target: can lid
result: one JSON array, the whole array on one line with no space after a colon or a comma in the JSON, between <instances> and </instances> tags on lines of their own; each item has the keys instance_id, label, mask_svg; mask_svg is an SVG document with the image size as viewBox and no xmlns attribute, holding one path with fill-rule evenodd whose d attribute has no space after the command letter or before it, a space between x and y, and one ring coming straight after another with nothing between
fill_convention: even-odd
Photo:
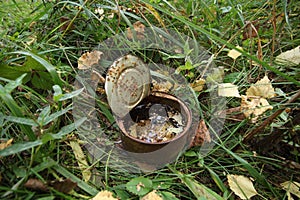
<instances>
[{"instance_id":1,"label":"can lid","mask_svg":"<svg viewBox=\"0 0 300 200\"><path fill-rule=\"evenodd\" d=\"M119 117L123 117L133 108L144 98L150 94L150 85L151 81L150 70L147 65L139 57L128 54L116 60L109 68L106 76L105 87L108 102L114 114Z\"/></svg>"}]
</instances>

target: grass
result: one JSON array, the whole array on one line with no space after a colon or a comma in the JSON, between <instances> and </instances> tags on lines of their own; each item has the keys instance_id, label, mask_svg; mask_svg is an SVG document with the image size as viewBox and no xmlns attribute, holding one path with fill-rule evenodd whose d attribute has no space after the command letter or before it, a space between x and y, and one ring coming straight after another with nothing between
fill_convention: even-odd
<instances>
[{"instance_id":1,"label":"grass","mask_svg":"<svg viewBox=\"0 0 300 200\"><path fill-rule=\"evenodd\" d=\"M130 188L128 183L143 182L148 186L149 191L155 189L166 199L216 199L237 199L229 187L226 176L231 173L253 178L255 187L259 194L251 199L288 199L287 193L279 185L286 181L299 181L299 124L293 124L287 129L283 124L293 122L299 111L299 100L289 104L285 104L300 88L299 66L281 65L275 62L275 57L281 53L299 46L299 1L243 1L237 0L215 1L155 1L125 1L117 3L113 1L3 1L0 10L0 85L0 143L4 144L12 138L13 144L0 151L0 197L6 199L90 199L102 190L108 190L121 199L138 199L145 194ZM226 119L221 135L216 129L215 143L214 147L204 155L202 147L192 147L173 163L159 169L145 173L132 173L122 169L126 164L116 160L112 150L93 158L88 152L89 144L108 134L112 138L117 137L119 132L102 93L98 93L91 99L86 97L86 107L95 106L92 114L97 113L100 127L104 134L100 137L86 127L94 124L80 117L86 114L84 108L76 117L72 111L77 105L75 99L81 96L82 90L76 90L74 82L80 72L77 68L77 60L85 52L93 50L102 42L115 35L122 34L129 27L133 27L136 21L142 22L146 27L157 26L164 34L165 29L174 29L176 33L186 34L213 55L215 65L224 71L224 81L238 85L241 93L245 93L246 89L266 74L272 81L278 95L269 101L274 108L261 116L257 123L253 124L247 119L236 121ZM246 143L242 140L246 133L256 128L259 124L283 106L287 108L273 123L253 138L252 143L267 137L276 129L281 129L282 138L269 151L265 152L250 143ZM191 105L198 105L202 108L199 114L208 124L214 113L210 104L212 100L214 88L207 88L197 94L199 102L191 102ZM85 168L80 165L74 150L70 145L70 141L77 143L81 146L88 164ZM201 74L192 67L184 71L187 82L193 83ZM58 187L59 181L63 183L68 178L78 186L67 192ZM227 107L232 108L240 105L240 99L226 97ZM48 186L44 192L39 185L29 187L24 184L31 179ZM235 49L241 53L240 57L234 60L227 56L229 49ZM171 61L162 61L183 65L187 63L180 58L176 58ZM250 23L257 28L258 37L251 36ZM83 170L93 173L89 181L84 181ZM87 131L86 139L80 135L81 131ZM105 11L101 16L96 9ZM107 158L105 163L100 161L102 157ZM210 75L217 77L221 72ZM244 50L239 50L236 46L241 46ZM76 129L81 124L81 129Z\"/></svg>"}]
</instances>

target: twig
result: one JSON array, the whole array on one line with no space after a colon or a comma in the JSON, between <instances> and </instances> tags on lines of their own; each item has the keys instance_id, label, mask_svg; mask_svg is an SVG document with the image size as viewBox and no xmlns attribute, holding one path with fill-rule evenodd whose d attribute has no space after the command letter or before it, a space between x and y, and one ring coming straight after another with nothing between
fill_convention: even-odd
<instances>
[{"instance_id":1,"label":"twig","mask_svg":"<svg viewBox=\"0 0 300 200\"><path fill-rule=\"evenodd\" d=\"M278 116L286 109L284 108L282 108L278 110L269 117L259 126L255 129L246 134L243 140L243 142L247 143L248 142L253 138L253 136L259 133L267 126ZM286 104L292 103L296 101L300 96L300 90L298 90L298 91Z\"/></svg>"}]
</instances>

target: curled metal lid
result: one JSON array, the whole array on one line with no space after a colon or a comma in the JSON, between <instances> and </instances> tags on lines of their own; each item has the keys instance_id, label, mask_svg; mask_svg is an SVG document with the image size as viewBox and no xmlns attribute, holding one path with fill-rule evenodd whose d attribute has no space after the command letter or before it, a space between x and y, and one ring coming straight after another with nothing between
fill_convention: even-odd
<instances>
[{"instance_id":1,"label":"curled metal lid","mask_svg":"<svg viewBox=\"0 0 300 200\"><path fill-rule=\"evenodd\" d=\"M126 55L116 60L109 68L106 76L105 87L108 102L114 114L119 117L123 117L144 98L149 95L150 91L150 86L151 80L150 71L147 65L138 57L131 55Z\"/></svg>"}]
</instances>

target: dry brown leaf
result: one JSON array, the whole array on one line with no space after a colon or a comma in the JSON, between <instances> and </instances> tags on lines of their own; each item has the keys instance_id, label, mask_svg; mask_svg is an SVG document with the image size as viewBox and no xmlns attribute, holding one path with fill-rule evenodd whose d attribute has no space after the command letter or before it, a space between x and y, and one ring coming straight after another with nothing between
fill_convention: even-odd
<instances>
[{"instance_id":1,"label":"dry brown leaf","mask_svg":"<svg viewBox=\"0 0 300 200\"><path fill-rule=\"evenodd\" d=\"M101 59L101 55L103 55L103 52L95 50L94 51L85 53L81 55L81 56L78 60L78 69L82 70L84 69L88 69L92 67L92 65L94 65L98 64L100 59Z\"/></svg>"},{"instance_id":2,"label":"dry brown leaf","mask_svg":"<svg viewBox=\"0 0 300 200\"><path fill-rule=\"evenodd\" d=\"M227 55L233 59L235 60L242 54L240 52L234 49L231 49L228 53ZM243 50L243 48L239 46L236 46L237 49Z\"/></svg>"},{"instance_id":3,"label":"dry brown leaf","mask_svg":"<svg viewBox=\"0 0 300 200\"><path fill-rule=\"evenodd\" d=\"M92 200L117 200L117 198L114 198L112 193L109 191L103 190L105 191L100 191L96 196L91 199Z\"/></svg>"},{"instance_id":4,"label":"dry brown leaf","mask_svg":"<svg viewBox=\"0 0 300 200\"><path fill-rule=\"evenodd\" d=\"M73 180L67 179L63 179L65 180L55 181L51 182L49 185L54 188L54 189L58 191L66 194L73 190L77 185L77 183L72 181Z\"/></svg>"},{"instance_id":5,"label":"dry brown leaf","mask_svg":"<svg viewBox=\"0 0 300 200\"><path fill-rule=\"evenodd\" d=\"M72 20L70 18L63 16L61 17L60 18L60 22L62 25L59 30L62 31L69 31L74 29L75 28L73 22L72 24Z\"/></svg>"},{"instance_id":6,"label":"dry brown leaf","mask_svg":"<svg viewBox=\"0 0 300 200\"><path fill-rule=\"evenodd\" d=\"M238 90L238 86L235 85L231 83L223 83L218 85L218 94L219 96L230 97L240 97L239 91Z\"/></svg>"},{"instance_id":7,"label":"dry brown leaf","mask_svg":"<svg viewBox=\"0 0 300 200\"><path fill-rule=\"evenodd\" d=\"M211 141L210 133L208 129L204 120L202 119L201 119L198 125L197 132L194 137L193 141L191 143L190 147L199 146L200 146L205 142L206 142L210 143Z\"/></svg>"},{"instance_id":8,"label":"dry brown leaf","mask_svg":"<svg viewBox=\"0 0 300 200\"><path fill-rule=\"evenodd\" d=\"M274 88L273 88L271 83L267 76L264 76L264 78L258 81L253 85L249 88L247 89L246 94L248 97L252 96L256 96L266 98L271 98L275 96L276 96Z\"/></svg>"},{"instance_id":9,"label":"dry brown leaf","mask_svg":"<svg viewBox=\"0 0 300 200\"><path fill-rule=\"evenodd\" d=\"M194 91L198 92L202 91L206 82L205 79L201 78L199 79L198 79L194 82L190 84L190 85Z\"/></svg>"},{"instance_id":10,"label":"dry brown leaf","mask_svg":"<svg viewBox=\"0 0 300 200\"><path fill-rule=\"evenodd\" d=\"M246 26L244 27L243 34L243 40L245 40L249 38L254 38L258 36L258 32L260 25L258 20L254 20L256 21L246 21Z\"/></svg>"},{"instance_id":11,"label":"dry brown leaf","mask_svg":"<svg viewBox=\"0 0 300 200\"><path fill-rule=\"evenodd\" d=\"M286 181L286 182L280 184L284 190L288 193L290 193L298 197L299 199L300 197L300 192L299 187L300 189L300 183L293 181L295 182L290 181ZM294 199L290 196L289 194L290 198L290 199Z\"/></svg>"},{"instance_id":12,"label":"dry brown leaf","mask_svg":"<svg viewBox=\"0 0 300 200\"><path fill-rule=\"evenodd\" d=\"M144 196L141 200L163 200L156 192L156 190L153 190L153 191Z\"/></svg>"},{"instance_id":13,"label":"dry brown leaf","mask_svg":"<svg viewBox=\"0 0 300 200\"><path fill-rule=\"evenodd\" d=\"M244 114L246 118L251 118L251 122L254 123L257 121L258 117L268 110L272 110L273 108L268 102L266 99L259 97L253 97L248 100L248 97L244 95L242 95L241 98L241 104L240 108L241 110Z\"/></svg>"},{"instance_id":14,"label":"dry brown leaf","mask_svg":"<svg viewBox=\"0 0 300 200\"><path fill-rule=\"evenodd\" d=\"M229 186L232 191L238 196L242 199L249 199L253 196L254 196L258 194L256 190L253 185L252 181L248 178L244 176L238 175L234 175L228 174L227 177Z\"/></svg>"},{"instance_id":15,"label":"dry brown leaf","mask_svg":"<svg viewBox=\"0 0 300 200\"><path fill-rule=\"evenodd\" d=\"M26 183L25 182L24 187L32 190L39 191L44 191L42 192L48 191L48 186L40 180L39 179L31 178L29 179L28 179Z\"/></svg>"},{"instance_id":16,"label":"dry brown leaf","mask_svg":"<svg viewBox=\"0 0 300 200\"><path fill-rule=\"evenodd\" d=\"M1 142L0 145L0 150L2 150L10 146L11 146L12 142L13 142L13 138L12 138L4 142Z\"/></svg>"},{"instance_id":17,"label":"dry brown leaf","mask_svg":"<svg viewBox=\"0 0 300 200\"><path fill-rule=\"evenodd\" d=\"M88 164L86 158L86 157L83 152L78 142L79 141L70 141L70 145L72 149L78 164L80 169L81 170L84 181L88 182L92 174L88 166Z\"/></svg>"},{"instance_id":18,"label":"dry brown leaf","mask_svg":"<svg viewBox=\"0 0 300 200\"><path fill-rule=\"evenodd\" d=\"M138 21L133 24L133 30L132 32L132 29L130 28L131 27L127 28L127 32L126 34L128 39L133 39L134 35L133 32L135 32L137 39L144 39L145 35L144 37L145 25L143 25L143 23L139 21Z\"/></svg>"}]
</instances>

